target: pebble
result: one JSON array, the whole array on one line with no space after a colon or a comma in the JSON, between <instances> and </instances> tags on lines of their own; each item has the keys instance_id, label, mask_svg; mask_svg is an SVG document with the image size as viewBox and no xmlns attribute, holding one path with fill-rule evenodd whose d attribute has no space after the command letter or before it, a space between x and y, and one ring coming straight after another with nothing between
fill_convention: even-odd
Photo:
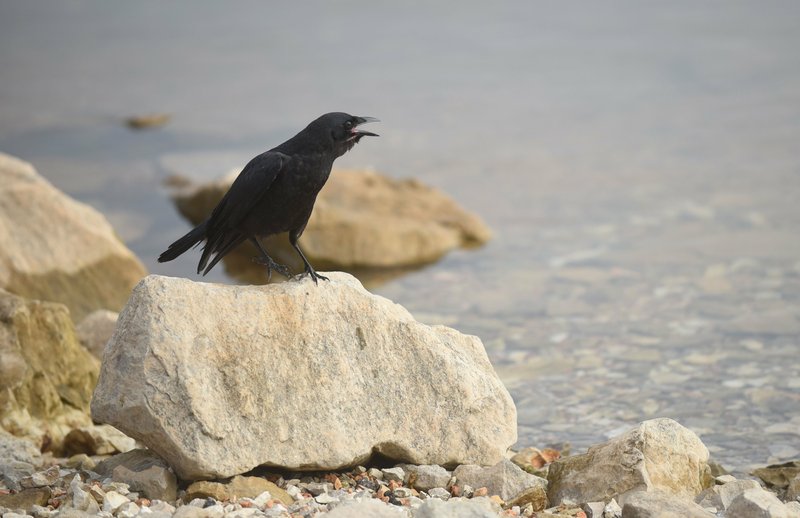
<instances>
[{"instance_id":1,"label":"pebble","mask_svg":"<svg viewBox=\"0 0 800 518\"><path fill-rule=\"evenodd\" d=\"M404 482L405 478L405 472L402 468L398 467L383 469L382 471L383 475L383 479L389 481Z\"/></svg>"},{"instance_id":2,"label":"pebble","mask_svg":"<svg viewBox=\"0 0 800 518\"><path fill-rule=\"evenodd\" d=\"M436 487L431 489L427 492L430 498L437 498L443 500L448 500L451 496L450 492L445 489L440 487Z\"/></svg>"},{"instance_id":3,"label":"pebble","mask_svg":"<svg viewBox=\"0 0 800 518\"><path fill-rule=\"evenodd\" d=\"M103 505L102 510L106 512L114 512L124 504L130 503L130 500L124 495L112 490L105 493L103 500Z\"/></svg>"}]
</instances>

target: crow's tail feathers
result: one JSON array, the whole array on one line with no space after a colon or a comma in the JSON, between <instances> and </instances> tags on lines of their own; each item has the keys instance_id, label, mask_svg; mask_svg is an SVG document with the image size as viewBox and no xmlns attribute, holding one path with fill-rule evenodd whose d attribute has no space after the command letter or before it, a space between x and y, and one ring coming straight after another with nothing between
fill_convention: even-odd
<instances>
[{"instance_id":1,"label":"crow's tail feathers","mask_svg":"<svg viewBox=\"0 0 800 518\"><path fill-rule=\"evenodd\" d=\"M177 240L169 246L167 250L162 253L158 258L158 262L167 262L173 260L194 246L200 243L206 236L206 230L207 222L203 222L190 231L185 235Z\"/></svg>"}]
</instances>

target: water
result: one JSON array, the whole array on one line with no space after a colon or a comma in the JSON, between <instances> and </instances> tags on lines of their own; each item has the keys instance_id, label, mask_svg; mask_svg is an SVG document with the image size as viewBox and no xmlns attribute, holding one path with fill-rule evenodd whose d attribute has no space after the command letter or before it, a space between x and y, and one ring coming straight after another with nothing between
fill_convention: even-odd
<instances>
[{"instance_id":1,"label":"water","mask_svg":"<svg viewBox=\"0 0 800 518\"><path fill-rule=\"evenodd\" d=\"M422 321L447 324L480 336L519 407L520 445L572 442L574 452L655 415L672 417L699 433L716 459L735 471L800 456L800 152L800 4L795 2L541 3L427 5L413 2L310 2L272 6L258 2L111 3L75 1L59 2L5 2L0 9L0 150L25 158L58 187L101 210L152 272L192 277L196 255L160 266L153 258L188 227L173 208L161 181L170 174L183 173L199 179L215 177L290 136L320 113L336 110L379 117L381 138L363 143L337 163L342 167L373 167L395 177L413 176L444 190L486 219L497 235L483 250L454 252L440 262L375 289L407 307ZM125 115L170 112L174 121L159 131L131 132L120 123ZM218 268L210 280L230 282Z\"/></svg>"}]
</instances>

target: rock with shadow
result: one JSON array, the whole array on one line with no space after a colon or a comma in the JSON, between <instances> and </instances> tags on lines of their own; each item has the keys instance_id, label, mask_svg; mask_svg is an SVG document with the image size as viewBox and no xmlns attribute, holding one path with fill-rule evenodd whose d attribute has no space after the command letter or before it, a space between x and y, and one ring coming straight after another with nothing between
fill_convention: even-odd
<instances>
[{"instance_id":1,"label":"rock with shadow","mask_svg":"<svg viewBox=\"0 0 800 518\"><path fill-rule=\"evenodd\" d=\"M352 275L332 272L329 281L316 286L309 279L262 286L227 286L149 275L134 290L103 356L100 379L92 401L93 419L111 424L158 453L185 479L230 477L262 465L298 470L330 470L363 464L377 454L399 462L454 467L460 464L494 465L516 440L516 409L507 391L494 372L480 340L445 327L421 325L401 306L366 291Z\"/></svg>"},{"instance_id":2,"label":"rock with shadow","mask_svg":"<svg viewBox=\"0 0 800 518\"><path fill-rule=\"evenodd\" d=\"M415 179L396 180L372 171L358 170L335 170L319 195L305 232L300 239L300 246L314 265L320 268L338 268L353 273L363 280L379 282L383 278L436 261L453 249L480 246L490 239L491 231L479 217L462 208L449 196ZM198 185L187 182L172 195L178 209L193 225L205 220L236 178L238 171L234 171L218 180ZM263 282L263 268L258 268L250 259L258 253L248 242L225 258L226 270L235 277L253 282L253 273ZM265 245L271 254L280 261L296 267L296 253L290 248L285 234L266 239Z\"/></svg>"}]
</instances>

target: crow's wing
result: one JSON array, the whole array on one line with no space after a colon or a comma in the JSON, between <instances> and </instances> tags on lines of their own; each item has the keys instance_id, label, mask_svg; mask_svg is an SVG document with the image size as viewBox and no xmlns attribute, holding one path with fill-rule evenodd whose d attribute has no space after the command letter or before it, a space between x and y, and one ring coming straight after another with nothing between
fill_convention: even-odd
<instances>
[{"instance_id":1,"label":"crow's wing","mask_svg":"<svg viewBox=\"0 0 800 518\"><path fill-rule=\"evenodd\" d=\"M255 157L245 166L223 198L213 211L209 219L209 229L216 229L235 228L250 212L267 192L274 181L284 168L291 157L280 152L268 151Z\"/></svg>"},{"instance_id":2,"label":"crow's wing","mask_svg":"<svg viewBox=\"0 0 800 518\"><path fill-rule=\"evenodd\" d=\"M255 157L246 165L212 213L207 221L206 232L206 242L198 266L198 273L203 272L203 276L226 254L249 237L243 234L237 227L261 200L292 157L276 151L269 151Z\"/></svg>"}]
</instances>

